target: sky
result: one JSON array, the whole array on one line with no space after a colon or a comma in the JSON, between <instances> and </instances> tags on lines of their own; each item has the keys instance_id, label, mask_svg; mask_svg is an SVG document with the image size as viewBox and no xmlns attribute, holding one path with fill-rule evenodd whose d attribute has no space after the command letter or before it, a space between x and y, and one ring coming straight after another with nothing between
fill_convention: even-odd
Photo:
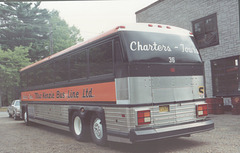
<instances>
[{"instance_id":1,"label":"sky","mask_svg":"<svg viewBox=\"0 0 240 153\"><path fill-rule=\"evenodd\" d=\"M136 23L136 17L135 13L141 9L157 1L158 0L114 0L96 1L90 0L92 1L46 1L41 3L41 8L45 8L49 10L58 10L60 13L60 17L66 21L70 26L75 26L79 29L82 36L85 40L87 40L98 35L103 32L107 31L121 25Z\"/></svg>"}]
</instances>

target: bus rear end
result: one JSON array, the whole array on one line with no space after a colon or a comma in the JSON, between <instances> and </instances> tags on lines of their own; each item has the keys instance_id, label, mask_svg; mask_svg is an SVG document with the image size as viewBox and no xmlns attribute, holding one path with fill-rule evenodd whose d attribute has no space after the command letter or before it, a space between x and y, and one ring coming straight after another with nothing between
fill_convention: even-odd
<instances>
[{"instance_id":1,"label":"bus rear end","mask_svg":"<svg viewBox=\"0 0 240 153\"><path fill-rule=\"evenodd\" d=\"M214 123L208 118L207 105L205 102L204 89L203 64L198 51L195 45L193 36L189 31L174 27L162 25L149 25L143 28L131 30L125 27L119 32L122 44L122 59L116 63L116 95L118 108L111 112L111 108L105 108L106 121L108 132L108 139L114 141L126 142L128 138L130 143L173 137L185 136L191 134L210 130L214 128Z\"/></svg>"}]
</instances>

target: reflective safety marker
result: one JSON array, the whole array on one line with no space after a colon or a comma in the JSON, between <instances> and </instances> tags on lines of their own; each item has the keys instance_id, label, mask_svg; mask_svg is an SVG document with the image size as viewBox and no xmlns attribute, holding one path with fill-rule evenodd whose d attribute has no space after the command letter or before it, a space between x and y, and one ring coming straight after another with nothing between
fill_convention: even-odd
<instances>
[{"instance_id":1,"label":"reflective safety marker","mask_svg":"<svg viewBox=\"0 0 240 153\"><path fill-rule=\"evenodd\" d=\"M199 94L204 94L204 87L203 86L199 86Z\"/></svg>"},{"instance_id":2,"label":"reflective safety marker","mask_svg":"<svg viewBox=\"0 0 240 153\"><path fill-rule=\"evenodd\" d=\"M138 125L150 124L151 122L151 115L150 110L145 110L143 111L138 111L137 113L138 121Z\"/></svg>"}]
</instances>

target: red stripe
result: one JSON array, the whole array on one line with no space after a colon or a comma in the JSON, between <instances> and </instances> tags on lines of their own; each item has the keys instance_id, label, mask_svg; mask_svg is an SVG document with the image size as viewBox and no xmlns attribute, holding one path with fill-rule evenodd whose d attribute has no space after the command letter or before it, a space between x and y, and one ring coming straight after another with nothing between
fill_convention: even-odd
<instances>
[{"instance_id":1,"label":"red stripe","mask_svg":"<svg viewBox=\"0 0 240 153\"><path fill-rule=\"evenodd\" d=\"M116 101L115 82L108 82L106 83L102 83L86 85L68 87L60 88L48 89L42 90L30 91L22 92L21 95L21 100L24 101L102 101L109 102Z\"/></svg>"}]
</instances>

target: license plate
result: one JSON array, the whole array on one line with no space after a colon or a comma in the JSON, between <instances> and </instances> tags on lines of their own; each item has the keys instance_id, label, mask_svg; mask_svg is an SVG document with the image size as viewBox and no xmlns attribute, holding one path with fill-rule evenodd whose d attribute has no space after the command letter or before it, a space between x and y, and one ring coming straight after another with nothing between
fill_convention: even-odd
<instances>
[{"instance_id":1,"label":"license plate","mask_svg":"<svg viewBox=\"0 0 240 153\"><path fill-rule=\"evenodd\" d=\"M169 105L165 106L159 106L159 112L169 112Z\"/></svg>"}]
</instances>

